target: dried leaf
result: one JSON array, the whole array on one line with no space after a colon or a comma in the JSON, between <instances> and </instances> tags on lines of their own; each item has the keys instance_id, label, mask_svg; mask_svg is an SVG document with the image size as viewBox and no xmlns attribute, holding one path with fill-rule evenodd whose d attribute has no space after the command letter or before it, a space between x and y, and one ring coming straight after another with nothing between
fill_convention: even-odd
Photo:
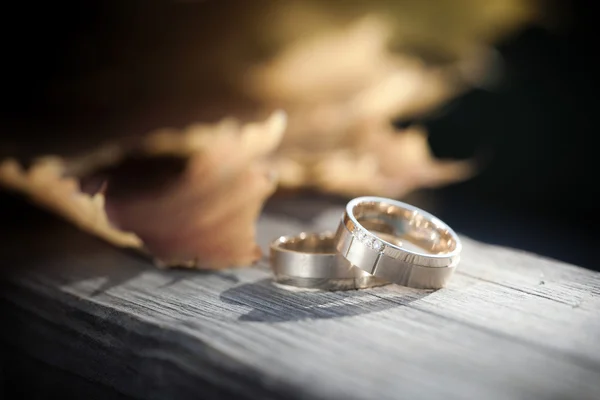
<instances>
[{"instance_id":1,"label":"dried leaf","mask_svg":"<svg viewBox=\"0 0 600 400\"><path fill-rule=\"evenodd\" d=\"M436 159L431 155L425 132L416 127L398 133L389 129L376 130L364 135L364 139L360 145L361 151L339 151L317 163L315 167L316 186L319 190L348 196L375 195L396 198L404 196L416 189L435 187L469 178L475 173L474 165L469 161L449 161Z\"/></svg>"},{"instance_id":2,"label":"dried leaf","mask_svg":"<svg viewBox=\"0 0 600 400\"><path fill-rule=\"evenodd\" d=\"M275 174L268 158L281 141L286 122L285 114L277 112L264 122L242 125L232 118L216 124L193 125L181 132L169 130L151 133L139 146L137 153L149 157L165 155L178 155L188 157L187 169L178 179L159 191L127 196L113 196L109 180L105 194L106 202L103 194L88 195L79 191L79 183L76 179L63 177L68 161L50 157L40 160L26 172L13 160L4 161L0 166L0 184L22 193L38 204L60 215L89 232L97 235L117 245L142 249L154 257L160 266L183 266L205 268L218 268L248 265L260 258L260 250L255 241L255 224L263 204L276 188ZM117 147L111 157L97 157L93 165L117 163L128 155ZM87 170L89 165L76 168Z\"/></svg>"},{"instance_id":3,"label":"dried leaf","mask_svg":"<svg viewBox=\"0 0 600 400\"><path fill-rule=\"evenodd\" d=\"M208 94L203 109L219 108L219 114L241 116L230 108L233 103L261 105L263 111L281 108L287 111L289 128L282 139L286 122L283 114L276 114L263 123L243 125L230 118L216 124L194 125L182 131L164 129L126 147L121 143L110 143L76 159L43 158L27 172L11 159L0 164L0 184L24 193L35 202L59 214L78 225L118 245L147 249L163 265L215 268L252 263L260 254L255 241L255 222L265 200L275 189L275 171L283 188L311 188L349 196L369 194L400 197L417 188L437 186L469 178L475 171L470 161L437 160L430 154L425 132L419 127L396 133L390 126L392 118L422 115L484 79L489 55L485 44L536 16L534 2L519 0L460 0L460 5L446 2L350 1L341 6L322 1L267 2L252 11L245 28L259 24L260 28L234 35L213 35L210 40L202 39L200 71L201 79L189 74L196 64L185 63L177 88L192 87ZM86 195L79 190L80 182L68 176L82 176L120 164L133 155L154 158L171 155L187 159L184 173L164 187L123 197L117 194L115 180L109 181L105 194ZM455 62L435 67L407 54L390 51L392 47L449 60ZM247 68L263 57L258 41L276 56ZM222 87L231 87L233 91L216 102L214 93L222 94ZM246 71L238 92L234 90L242 71ZM181 71L178 64L170 71Z\"/></svg>"},{"instance_id":4,"label":"dried leaf","mask_svg":"<svg viewBox=\"0 0 600 400\"><path fill-rule=\"evenodd\" d=\"M440 105L466 88L464 82L456 78L458 65L451 68L429 67L419 60L391 52L389 46L392 30L387 19L369 14L344 29L300 40L285 49L274 59L258 67L249 74L247 90L269 107L282 106L288 111L289 126L279 151L277 163L280 174L280 185L285 188L311 187L323 191L346 195L358 195L369 193L380 195L401 196L417 188L436 186L465 179L473 173L470 164L464 162L438 161L431 156L424 134L412 132L401 134L391 131L392 118L420 115ZM477 64L481 59L473 59L472 63Z\"/></svg>"},{"instance_id":5,"label":"dried leaf","mask_svg":"<svg viewBox=\"0 0 600 400\"><path fill-rule=\"evenodd\" d=\"M81 192L76 179L64 177L63 173L65 168L63 161L57 158L48 157L40 160L26 171L15 160L9 159L0 163L0 185L25 195L33 202L61 216L85 231L96 235L118 246L139 248L142 244L140 239L133 233L119 230L113 227L108 220L104 207L105 203L104 195L100 193L89 195Z\"/></svg>"},{"instance_id":6,"label":"dried leaf","mask_svg":"<svg viewBox=\"0 0 600 400\"><path fill-rule=\"evenodd\" d=\"M257 260L261 254L255 239L255 223L264 202L276 188L275 172L267 157L278 146L285 128L285 114L277 113L261 124L240 125L234 120L225 120L216 125L196 125L188 128L180 134L172 131L164 131L151 134L143 146L145 152L152 155L175 154L188 154L190 158L187 169L181 177L159 193L130 197L124 200L111 199L109 185L107 207L111 219L121 227L135 232L141 237L149 251L166 265L217 268L249 264Z\"/></svg>"}]
</instances>

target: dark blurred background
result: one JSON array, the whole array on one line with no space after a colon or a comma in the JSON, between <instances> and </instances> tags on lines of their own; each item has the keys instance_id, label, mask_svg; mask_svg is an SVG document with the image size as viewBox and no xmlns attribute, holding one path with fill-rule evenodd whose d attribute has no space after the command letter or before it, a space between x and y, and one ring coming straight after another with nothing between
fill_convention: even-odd
<instances>
[{"instance_id":1,"label":"dark blurred background","mask_svg":"<svg viewBox=\"0 0 600 400\"><path fill-rule=\"evenodd\" d=\"M502 70L498 82L487 90L476 89L453 101L437 116L426 122L430 130L432 148L437 156L466 157L476 155L484 148L482 173L473 180L436 191L433 195L439 197L439 215L460 232L483 241L527 250L600 271L600 264L592 257L597 239L598 178L596 165L597 107L598 59L595 53L594 28L597 21L584 1L563 2L562 15L568 23L562 30L553 31L538 27L530 27L496 46L501 59Z\"/></svg>"},{"instance_id":2,"label":"dark blurred background","mask_svg":"<svg viewBox=\"0 0 600 400\"><path fill-rule=\"evenodd\" d=\"M519 248L590 268L600 270L592 255L594 249L597 195L595 168L595 103L598 65L593 32L597 22L584 1L558 2L547 1L547 5L564 12L564 23L556 30L538 25L527 27L496 44L500 69L496 80L489 85L474 89L447 104L422 121L396 121L403 126L423 121L429 130L432 149L437 156L459 158L478 157L483 168L481 174L468 182L426 192L434 201L434 212L458 231L478 240ZM64 3L11 2L3 12L2 43L3 50L1 156L20 154L24 157L41 152L69 151L101 142L110 135L134 135L159 126L191 122L185 106L194 99L177 97L182 91L169 86L185 85L186 79L156 80L168 67L152 62L152 49L177 56L172 39L185 37L186 32L172 25L161 25L160 6L150 20L136 19L137 10L162 3L127 1L117 3L93 1ZM232 4L245 10L230 14L224 7L212 9L212 15L202 21L213 21L202 28L208 44L217 35L239 36L252 16L249 1ZM217 115L220 103L232 107L226 95L232 89L228 82L212 85L210 73L218 73L213 65L204 66L202 52L212 48L207 44L186 71L200 76L195 84L209 88L201 97L214 99L210 117ZM126 60L124 67L136 80L119 80L119 69L110 70L108 76L96 76L87 87L56 86L56 82L69 82L94 65L121 59ZM153 29L139 31L142 36L132 39L123 33L147 24L156 24ZM89 37L101 44L110 42L113 46L85 47ZM114 82L114 78L124 85L108 89L102 82ZM113 45L128 37L121 50ZM127 58L119 52L130 52ZM239 99L241 109L245 99Z\"/></svg>"}]
</instances>

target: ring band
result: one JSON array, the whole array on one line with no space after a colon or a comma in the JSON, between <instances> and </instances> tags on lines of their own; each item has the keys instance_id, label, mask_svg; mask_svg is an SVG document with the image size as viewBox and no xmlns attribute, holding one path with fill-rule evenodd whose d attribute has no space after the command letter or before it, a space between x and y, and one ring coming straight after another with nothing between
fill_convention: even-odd
<instances>
[{"instance_id":1,"label":"ring band","mask_svg":"<svg viewBox=\"0 0 600 400\"><path fill-rule=\"evenodd\" d=\"M459 261L462 245L457 235L448 225L429 213L411 205L390 199L375 197L360 197L350 201L347 205L336 234L336 250L353 265L379 278L405 286L416 288L438 289L445 286L452 275Z\"/></svg>"},{"instance_id":2,"label":"ring band","mask_svg":"<svg viewBox=\"0 0 600 400\"><path fill-rule=\"evenodd\" d=\"M352 266L348 261L335 252L335 237L333 233L302 233L296 236L283 236L273 241L270 246L270 262L277 282L285 285L333 291L342 290L360 289L384 285L390 283Z\"/></svg>"}]
</instances>

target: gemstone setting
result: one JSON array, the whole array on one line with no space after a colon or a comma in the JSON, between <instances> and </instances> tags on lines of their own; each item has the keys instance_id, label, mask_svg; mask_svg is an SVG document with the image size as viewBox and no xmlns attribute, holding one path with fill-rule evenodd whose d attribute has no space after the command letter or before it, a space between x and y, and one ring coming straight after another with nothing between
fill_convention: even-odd
<instances>
[{"instance_id":1,"label":"gemstone setting","mask_svg":"<svg viewBox=\"0 0 600 400\"><path fill-rule=\"evenodd\" d=\"M357 226L353 231L353 235L355 239L372 249L379 252L383 252L385 246L383 242L376 237L371 233Z\"/></svg>"},{"instance_id":2,"label":"gemstone setting","mask_svg":"<svg viewBox=\"0 0 600 400\"><path fill-rule=\"evenodd\" d=\"M374 250L381 251L383 247L383 243L380 241L376 239L372 241L372 247Z\"/></svg>"}]
</instances>

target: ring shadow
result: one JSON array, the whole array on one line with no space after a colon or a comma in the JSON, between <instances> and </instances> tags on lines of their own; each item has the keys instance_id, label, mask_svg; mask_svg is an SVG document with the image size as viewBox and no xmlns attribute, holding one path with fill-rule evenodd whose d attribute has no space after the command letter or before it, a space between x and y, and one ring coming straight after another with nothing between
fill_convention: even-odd
<instances>
[{"instance_id":1,"label":"ring shadow","mask_svg":"<svg viewBox=\"0 0 600 400\"><path fill-rule=\"evenodd\" d=\"M408 289L404 292L391 293L387 292L387 296L381 296L382 288L341 291L297 291L287 290L274 284L271 278L267 278L256 282L243 284L226 290L220 294L220 299L228 304L241 305L252 309L248 312L238 317L238 321L251 322L274 323L318 319L329 319L354 316L387 310L392 308L405 306L430 294L433 290L418 290Z\"/></svg>"}]
</instances>

